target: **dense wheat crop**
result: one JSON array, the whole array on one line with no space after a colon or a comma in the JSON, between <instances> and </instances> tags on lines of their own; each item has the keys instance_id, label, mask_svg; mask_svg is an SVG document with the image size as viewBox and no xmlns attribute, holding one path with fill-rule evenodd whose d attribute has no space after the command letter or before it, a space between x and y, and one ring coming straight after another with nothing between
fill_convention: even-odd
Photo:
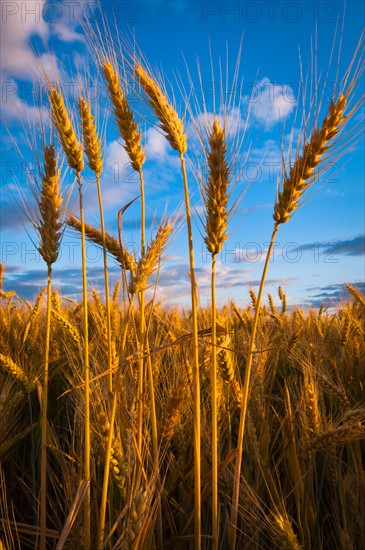
<instances>
[{"instance_id":1,"label":"dense wheat crop","mask_svg":"<svg viewBox=\"0 0 365 550\"><path fill-rule=\"evenodd\" d=\"M72 115L60 87L46 83L52 129L43 136L44 165L39 174L38 214L34 223L40 239L39 249L48 269L48 285L32 303L0 288L0 542L5 548L140 549L338 549L360 550L365 547L365 446L365 298L356 288L347 284L348 300L335 308L303 309L287 302L285 290L278 288L279 309L271 295L265 296L265 282L274 241L281 225L290 221L315 181L314 170L323 171L358 139L361 100L355 91L363 72L362 41L342 81L338 81L328 110L318 106L304 116L297 144L292 146L290 168L283 167L273 211L273 230L258 294L250 288L251 303L242 308L232 302L219 309L216 302L216 259L226 239L235 208L231 193L240 182L231 169L244 141L244 129L232 127L229 101L208 112L205 105L194 114L196 98L180 113L175 98L136 51L97 47L96 33L89 40L119 136L140 184L141 239L140 256L131 253L123 242L122 221L128 214L128 205L121 204L115 213L119 234L111 235L105 228L102 196L103 138L87 97L78 97L78 110ZM145 235L145 159L142 117L128 102L128 89L134 88L143 106L177 156L183 211L159 221L152 239ZM194 166L201 188L205 218L202 224L204 241L211 258L211 303L199 308L188 171L185 163L189 153L189 128L197 132L206 168ZM171 238L181 217L187 226L190 284L186 295L192 309L176 309L158 304L158 276L168 258ZM65 227L82 239L81 299L73 300L51 286L51 275ZM85 222L83 204L84 164L93 171L100 226ZM91 288L85 249L88 240L103 250L104 290ZM64 206L61 173L69 164L79 190L78 204ZM120 277L114 289L109 288L108 262L112 259L120 265ZM145 292L154 284L156 292L152 301L145 300ZM79 206L79 217L70 211ZM1 265L1 280L7 268Z\"/></svg>"}]
</instances>

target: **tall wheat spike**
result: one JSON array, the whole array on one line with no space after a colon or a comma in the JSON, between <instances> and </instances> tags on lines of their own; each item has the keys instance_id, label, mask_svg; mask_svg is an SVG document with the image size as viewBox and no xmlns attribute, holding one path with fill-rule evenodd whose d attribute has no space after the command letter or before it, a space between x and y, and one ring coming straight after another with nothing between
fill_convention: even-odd
<instances>
[{"instance_id":1,"label":"tall wheat spike","mask_svg":"<svg viewBox=\"0 0 365 550\"><path fill-rule=\"evenodd\" d=\"M217 380L217 341L216 326L217 320L216 297L216 258L227 238L228 217L229 213L227 208L229 197L230 171L227 159L227 149L225 131L215 117L210 130L206 154L208 169L207 181L203 185L203 198L205 205L205 227L206 235L204 239L208 250L212 255L211 276L212 337L211 388L212 414L212 548L216 550L218 546L219 529L218 502L218 403Z\"/></svg>"},{"instance_id":2,"label":"tall wheat spike","mask_svg":"<svg viewBox=\"0 0 365 550\"><path fill-rule=\"evenodd\" d=\"M203 188L204 193L203 197L206 209L206 224L205 222L206 235L204 239L208 249L211 254L218 254L222 249L223 244L227 238L227 229L229 212L227 208L229 196L230 171L227 159L227 147L225 137L225 131L215 117L209 137L209 146L206 153L209 173L208 179Z\"/></svg>"},{"instance_id":3,"label":"tall wheat spike","mask_svg":"<svg viewBox=\"0 0 365 550\"><path fill-rule=\"evenodd\" d=\"M90 402L89 379L90 375L89 352L88 304L85 230L83 201L82 178L82 172L84 167L83 150L77 139L73 125L66 109L62 93L56 90L55 86L49 85L49 99L51 107L51 115L58 132L62 146L66 155L69 167L75 171L78 187L80 220L81 226L81 245L82 269L84 344L84 367L85 389L85 438L84 463L85 481L90 482L90 451L91 447L90 438ZM85 550L90 550L91 525L90 522L90 508L91 496L89 483L87 488L86 495L84 502L84 508Z\"/></svg>"},{"instance_id":4,"label":"tall wheat spike","mask_svg":"<svg viewBox=\"0 0 365 550\"><path fill-rule=\"evenodd\" d=\"M187 139L182 121L157 82L148 74L141 64L137 64L134 69L136 75L142 88L148 97L151 106L160 122L160 127L163 131L172 148L179 153L183 178L188 237L191 295L193 334L194 378L193 392L194 396L194 515L194 542L196 550L200 550L201 546L201 463L200 386L199 363L197 303L197 291L195 273L195 265L189 191L184 154L187 150Z\"/></svg>"},{"instance_id":5,"label":"tall wheat spike","mask_svg":"<svg viewBox=\"0 0 365 550\"><path fill-rule=\"evenodd\" d=\"M340 94L336 102L332 101L329 107L328 112L320 128L315 128L308 142L304 144L302 153L298 155L288 174L283 180L282 190L278 194L274 209L273 218L277 225L288 222L293 212L298 208L298 204L314 176L315 169L320 165L323 156L329 148L329 142L338 134L342 127L345 120L344 115L348 96Z\"/></svg>"},{"instance_id":6,"label":"tall wheat spike","mask_svg":"<svg viewBox=\"0 0 365 550\"><path fill-rule=\"evenodd\" d=\"M107 58L103 65L104 75L107 81L108 85L109 96L114 108L114 113L120 134L123 140L123 145L130 159L132 168L137 171L139 175L141 199L141 251L142 259L145 254L145 197L143 171L143 165L145 160L145 156L142 145L141 135L134 119L133 112L129 105L128 100L124 92L121 84L119 75L111 63ZM139 343L141 355L139 362L139 392L140 396L139 401L140 404L138 416L138 436L137 443L140 454L142 443L143 401L142 399L145 359L144 354L147 338L145 316L145 298L144 289L140 288L138 292L139 309L140 313L139 326ZM151 414L153 445L154 458L157 466L158 464L158 451L157 422L155 410L155 406L154 389L152 371L150 367L150 359L147 359L148 363L148 372L151 397ZM159 544L162 545L162 526L161 511L159 506L158 511L159 518L158 539Z\"/></svg>"},{"instance_id":7,"label":"tall wheat spike","mask_svg":"<svg viewBox=\"0 0 365 550\"><path fill-rule=\"evenodd\" d=\"M42 182L38 204L40 217L39 223L37 227L40 239L39 251L47 266L47 288L46 331L44 365L42 400L41 433L41 486L40 509L40 525L41 531L40 544L41 550L46 550L46 539L47 521L46 514L47 492L47 420L48 398L49 360L51 320L51 300L52 290L51 281L52 265L58 258L61 236L62 224L61 220L63 199L60 190L60 173L58 169L54 146L44 146L44 152Z\"/></svg>"},{"instance_id":8,"label":"tall wheat spike","mask_svg":"<svg viewBox=\"0 0 365 550\"><path fill-rule=\"evenodd\" d=\"M284 173L282 189L278 194L275 204L273 217L275 222L266 258L259 288L252 331L250 340L249 353L245 373L240 414L237 451L235 466L231 519L230 542L230 549L234 550L236 545L236 538L240 481L245 423L249 393L249 388L258 321L259 312L269 263L278 229L281 224L289 221L293 213L299 206L299 202L308 188L313 178L315 168L319 166L323 158L324 153L331 148L331 141L342 129L346 120L344 114L347 102L347 94L340 94L337 100L331 102L327 113L320 128L314 128L311 137L304 145L302 153L298 153L296 159L289 171L288 177Z\"/></svg>"}]
</instances>

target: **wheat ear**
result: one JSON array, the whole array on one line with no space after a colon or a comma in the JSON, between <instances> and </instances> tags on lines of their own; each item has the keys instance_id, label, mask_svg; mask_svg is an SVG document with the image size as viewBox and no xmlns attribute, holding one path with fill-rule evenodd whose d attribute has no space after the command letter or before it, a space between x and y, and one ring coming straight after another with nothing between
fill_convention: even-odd
<instances>
[{"instance_id":1,"label":"wheat ear","mask_svg":"<svg viewBox=\"0 0 365 550\"><path fill-rule=\"evenodd\" d=\"M135 68L135 72L143 89L149 98L150 103L156 114L160 122L161 129L165 132L167 140L168 140L172 148L177 151L182 155L187 151L187 140L182 121L179 118L175 110L169 102L166 96L153 78L150 77L142 66L139 63Z\"/></svg>"},{"instance_id":2,"label":"wheat ear","mask_svg":"<svg viewBox=\"0 0 365 550\"><path fill-rule=\"evenodd\" d=\"M167 243L168 239L172 233L173 227L168 220L166 223L159 227L155 237L148 247L144 256L138 262L135 272L131 277L131 282L129 286L129 291L131 295L147 290L149 278L159 269L159 262Z\"/></svg>"},{"instance_id":3,"label":"wheat ear","mask_svg":"<svg viewBox=\"0 0 365 550\"><path fill-rule=\"evenodd\" d=\"M139 172L142 168L145 159L145 155L142 148L141 135L138 131L138 126L134 120L133 113L129 106L128 101L123 92L118 74L110 61L106 61L103 65L104 75L107 81L109 96L114 108L114 114L120 134L124 141L124 147L130 159L133 169Z\"/></svg>"},{"instance_id":4,"label":"wheat ear","mask_svg":"<svg viewBox=\"0 0 365 550\"><path fill-rule=\"evenodd\" d=\"M39 202L39 208L41 220L38 226L40 241L39 251L47 265L51 265L57 260L62 232L61 229L63 224L60 220L62 212L62 204L63 200L60 191L60 173L57 167L57 160L55 154L54 145L44 147L44 172L42 175L42 184Z\"/></svg>"},{"instance_id":5,"label":"wheat ear","mask_svg":"<svg viewBox=\"0 0 365 550\"><path fill-rule=\"evenodd\" d=\"M133 272L137 266L133 255L125 248L121 251L119 243L117 239L106 232L105 234L106 240L106 248L108 253L116 259L123 269ZM85 233L87 238L92 242L102 247L103 245L102 233L100 230L89 224L85 223ZM79 232L81 232L81 222L74 216L70 214L66 220L67 225Z\"/></svg>"},{"instance_id":6,"label":"wheat ear","mask_svg":"<svg viewBox=\"0 0 365 550\"><path fill-rule=\"evenodd\" d=\"M39 314L42 301L46 292L46 288L44 288L39 294L32 309L31 313L24 332L23 339L23 344L25 343L28 337L30 329L32 325L32 324L38 315Z\"/></svg>"},{"instance_id":7,"label":"wheat ear","mask_svg":"<svg viewBox=\"0 0 365 550\"><path fill-rule=\"evenodd\" d=\"M344 113L348 98L344 95L340 95L336 102L331 103L326 116L320 128L315 128L308 142L304 145L302 154L298 154L296 159L289 171L288 176L284 177L282 188L278 195L274 208L274 220L277 224L286 223L290 219L293 212L298 208L298 204L313 178L315 169L319 166L323 159L323 155L329 148L329 142L338 134L345 120Z\"/></svg>"},{"instance_id":8,"label":"wheat ear","mask_svg":"<svg viewBox=\"0 0 365 550\"><path fill-rule=\"evenodd\" d=\"M88 102L84 98L80 97L79 100L79 110L82 130L83 144L84 151L88 160L88 166L97 176L101 175L103 168L103 164L102 143L98 136L93 116Z\"/></svg>"},{"instance_id":9,"label":"wheat ear","mask_svg":"<svg viewBox=\"0 0 365 550\"><path fill-rule=\"evenodd\" d=\"M21 384L24 388L27 393L31 391L34 386L34 384L28 377L22 368L14 362L12 358L1 353L0 354L0 363L3 369L7 372Z\"/></svg>"},{"instance_id":10,"label":"wheat ear","mask_svg":"<svg viewBox=\"0 0 365 550\"><path fill-rule=\"evenodd\" d=\"M66 109L62 94L56 90L57 89L50 85L49 92L49 98L51 109L52 119L58 131L61 143L66 155L70 168L74 170L77 173L81 173L83 169L84 165L82 149L78 141L70 119Z\"/></svg>"},{"instance_id":11,"label":"wheat ear","mask_svg":"<svg viewBox=\"0 0 365 550\"><path fill-rule=\"evenodd\" d=\"M204 201L206 209L206 220L205 227L206 231L205 242L210 253L217 254L221 251L223 244L227 238L227 223L229 214L227 207L229 196L228 190L230 181L230 171L226 157L227 149L225 138L225 131L215 118L209 138L209 147L206 153L209 173L207 183L203 186L204 196Z\"/></svg>"},{"instance_id":12,"label":"wheat ear","mask_svg":"<svg viewBox=\"0 0 365 550\"><path fill-rule=\"evenodd\" d=\"M349 293L354 297L355 301L361 305L363 307L365 307L365 298L363 294L357 289L353 286L349 284L347 284L345 285Z\"/></svg>"}]
</instances>

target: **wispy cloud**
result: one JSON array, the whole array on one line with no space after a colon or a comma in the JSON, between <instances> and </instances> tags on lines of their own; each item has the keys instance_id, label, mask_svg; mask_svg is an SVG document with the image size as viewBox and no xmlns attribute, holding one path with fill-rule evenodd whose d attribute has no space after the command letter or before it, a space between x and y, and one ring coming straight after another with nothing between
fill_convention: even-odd
<instances>
[{"instance_id":1,"label":"wispy cloud","mask_svg":"<svg viewBox=\"0 0 365 550\"><path fill-rule=\"evenodd\" d=\"M293 90L289 85L272 83L267 76L256 84L252 97L245 97L245 103L250 103L251 112L252 116L259 122L264 124L265 129L269 130L277 123L284 120L292 113L296 106L296 101Z\"/></svg>"},{"instance_id":2,"label":"wispy cloud","mask_svg":"<svg viewBox=\"0 0 365 550\"><path fill-rule=\"evenodd\" d=\"M309 287L306 289L309 293L308 299L304 303L313 307L319 307L320 305L333 306L337 306L341 301L349 299L349 294L344 284L331 284L320 287ZM357 281L349 283L363 293L365 293L365 283L361 281Z\"/></svg>"},{"instance_id":3,"label":"wispy cloud","mask_svg":"<svg viewBox=\"0 0 365 550\"><path fill-rule=\"evenodd\" d=\"M300 247L302 251L307 250L320 250L322 254L331 254L351 256L365 256L365 234L357 236L348 239L336 240L330 242L326 242L306 243Z\"/></svg>"}]
</instances>

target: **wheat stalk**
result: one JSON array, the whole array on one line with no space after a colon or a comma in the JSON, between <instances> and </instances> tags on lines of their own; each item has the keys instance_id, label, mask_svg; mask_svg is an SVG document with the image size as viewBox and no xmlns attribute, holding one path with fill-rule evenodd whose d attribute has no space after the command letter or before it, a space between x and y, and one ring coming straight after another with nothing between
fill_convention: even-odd
<instances>
[{"instance_id":1,"label":"wheat stalk","mask_svg":"<svg viewBox=\"0 0 365 550\"><path fill-rule=\"evenodd\" d=\"M118 74L108 59L103 65L104 75L107 81L108 85L109 96L112 102L114 109L114 113L120 134L124 142L123 145L131 161L131 167L139 173L141 200L141 256L143 261L145 253L145 198L143 172L142 170L145 158L142 146L141 134L139 133L137 125L133 117L133 113L124 94ZM141 355L139 362L139 393L142 394L142 390L144 374L144 360L146 340L145 305L145 301L144 288L141 287L137 290L131 291L138 293L139 309L140 313L139 324L139 332L138 336ZM154 456L156 467L158 467L158 456L157 423L155 412L154 391L154 387L152 373L150 366L150 358L148 358L148 369L151 399L151 414L153 445ZM139 424L137 445L140 454L142 442L143 403L141 397L139 400L140 406L138 424ZM160 546L162 545L162 522L160 506L158 511L159 519L158 541Z\"/></svg>"},{"instance_id":2,"label":"wheat stalk","mask_svg":"<svg viewBox=\"0 0 365 550\"><path fill-rule=\"evenodd\" d=\"M51 113L52 119L58 131L59 137L68 161L69 167L75 171L78 186L81 233L82 286L83 298L84 353L83 355L84 365L85 391L85 404L84 465L85 481L90 482L90 397L89 379L90 375L89 352L88 304L87 285L86 248L84 217L82 183L82 179L81 174L84 167L82 148L77 139L76 134L66 108L62 94L56 90L54 86L49 86L49 99L51 107ZM90 483L87 488L84 508L85 550L90 550L90 503L91 499L90 492Z\"/></svg>"},{"instance_id":3,"label":"wheat stalk","mask_svg":"<svg viewBox=\"0 0 365 550\"><path fill-rule=\"evenodd\" d=\"M343 127L345 118L344 111L347 101L347 95L340 94L336 102L332 102L320 128L313 131L310 139L304 146L302 154L298 154L296 159L289 171L289 175L284 177L282 189L278 194L274 208L274 226L263 270L255 309L255 313L250 341L249 352L245 373L239 423L237 453L235 465L231 520L230 543L231 550L235 549L238 512L239 492L242 459L245 422L249 393L249 388L253 357L255 350L256 333L258 325L258 320L262 297L270 259L275 241L277 232L280 225L289 221L293 212L299 207L299 202L313 179L314 170L323 160L323 155L332 146L331 141Z\"/></svg>"},{"instance_id":4,"label":"wheat stalk","mask_svg":"<svg viewBox=\"0 0 365 550\"><path fill-rule=\"evenodd\" d=\"M194 526L195 549L200 550L201 546L201 442L200 410L200 388L198 334L197 303L197 293L195 273L195 265L189 192L184 154L187 150L187 140L183 124L174 108L169 101L166 94L152 77L148 74L141 64L137 64L134 70L142 88L145 92L153 109L160 123L160 127L174 150L178 151L180 159L183 179L188 238L191 294L194 370L194 382L193 386L194 400Z\"/></svg>"},{"instance_id":5,"label":"wheat stalk","mask_svg":"<svg viewBox=\"0 0 365 550\"><path fill-rule=\"evenodd\" d=\"M218 504L218 402L217 379L217 353L216 348L217 342L216 325L217 321L216 296L216 256L222 249L223 245L227 238L228 217L229 213L227 208L229 197L230 172L227 157L227 148L225 132L215 117L210 131L206 151L208 170L207 180L203 185L203 198L205 206L205 227L206 235L204 239L208 250L212 255L211 274L211 297L212 315L211 320L212 326L211 377L212 427L212 548L216 550L218 546L219 529Z\"/></svg>"},{"instance_id":6,"label":"wheat stalk","mask_svg":"<svg viewBox=\"0 0 365 550\"><path fill-rule=\"evenodd\" d=\"M52 292L51 279L52 265L58 258L61 236L62 223L60 219L62 214L62 204L63 200L60 190L60 172L57 167L57 159L55 154L54 145L44 146L44 152L42 182L38 203L40 218L37 228L40 239L39 251L47 265L47 295L46 318L46 329L43 382L41 424L41 484L40 515L41 537L40 544L41 550L46 550L46 509L47 487L47 425L48 391L50 339L51 323L51 296Z\"/></svg>"}]
</instances>

